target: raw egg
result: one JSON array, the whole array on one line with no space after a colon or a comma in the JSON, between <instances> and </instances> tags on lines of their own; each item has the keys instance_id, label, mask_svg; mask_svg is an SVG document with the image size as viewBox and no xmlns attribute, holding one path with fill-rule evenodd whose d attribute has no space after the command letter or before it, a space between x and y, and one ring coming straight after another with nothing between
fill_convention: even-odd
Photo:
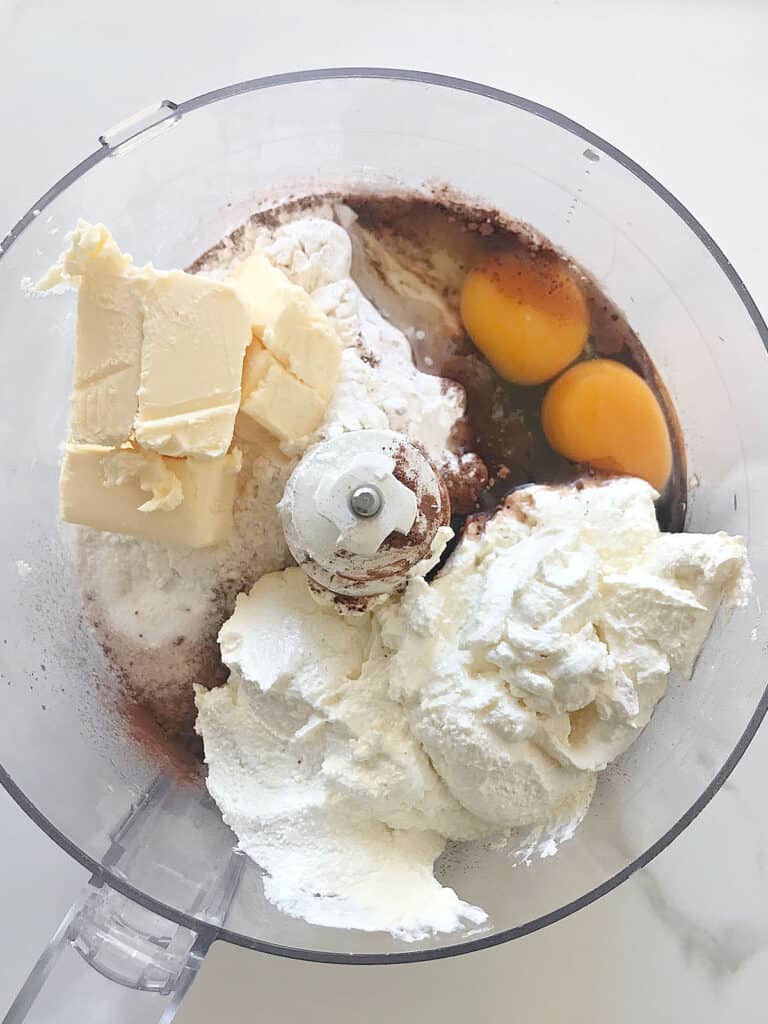
<instances>
[{"instance_id":1,"label":"raw egg","mask_svg":"<svg viewBox=\"0 0 768 1024\"><path fill-rule=\"evenodd\" d=\"M644 479L661 492L669 477L672 465L672 450L668 428L661 406L647 383L634 371L614 360L596 359L582 362L570 368L549 387L542 406L542 424L545 435L553 449L571 461L583 462L606 472L637 476Z\"/></svg>"},{"instance_id":2,"label":"raw egg","mask_svg":"<svg viewBox=\"0 0 768 1024\"><path fill-rule=\"evenodd\" d=\"M475 344L502 377L514 383L528 385L540 384L554 377L580 355L586 342L589 328L589 314L583 293L562 262L549 253L510 253L493 255L473 268L467 276L462 289L460 309L465 328Z\"/></svg>"}]
</instances>

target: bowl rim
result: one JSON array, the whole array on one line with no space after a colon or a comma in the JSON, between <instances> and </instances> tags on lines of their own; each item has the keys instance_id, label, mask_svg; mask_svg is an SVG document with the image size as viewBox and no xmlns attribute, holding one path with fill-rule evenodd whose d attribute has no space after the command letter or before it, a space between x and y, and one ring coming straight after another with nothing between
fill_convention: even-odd
<instances>
[{"instance_id":1,"label":"bowl rim","mask_svg":"<svg viewBox=\"0 0 768 1024\"><path fill-rule=\"evenodd\" d=\"M76 845L31 802L0 763L0 783L16 803L59 847L92 873L93 884L108 885L141 906L196 933L205 947L220 939L260 952L311 962L369 965L412 963L440 959L489 948L533 933L568 917L606 895L659 855L691 824L721 788L743 756L768 711L768 684L750 719L730 755L695 802L661 837L621 870L581 896L548 913L507 929L441 947L389 953L343 953L279 945L218 926L172 908L120 878ZM501 89L461 78L423 71L382 67L350 67L311 69L282 73L242 81L198 95L178 103L165 99L160 105L174 121L196 110L239 95L297 83L341 79L377 79L428 85L468 93L509 105L550 122L610 156L655 193L683 221L710 254L737 293L768 353L768 327L747 287L719 246L692 213L659 181L625 153L579 123L549 107ZM42 211L77 179L134 139L135 134L112 146L103 135L98 148L65 174L23 215L0 242L0 260Z\"/></svg>"}]
</instances>

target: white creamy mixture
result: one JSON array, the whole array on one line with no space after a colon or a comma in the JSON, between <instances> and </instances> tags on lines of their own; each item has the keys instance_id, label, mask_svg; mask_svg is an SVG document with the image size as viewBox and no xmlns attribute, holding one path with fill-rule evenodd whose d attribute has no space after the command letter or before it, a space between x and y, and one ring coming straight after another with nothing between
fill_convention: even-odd
<instances>
[{"instance_id":1,"label":"white creamy mixture","mask_svg":"<svg viewBox=\"0 0 768 1024\"><path fill-rule=\"evenodd\" d=\"M647 722L673 668L689 674L721 600L743 604L750 583L743 541L723 535L660 535L654 511L655 492L641 480L625 479L582 488L532 487L520 493L483 528L471 527L437 581L412 580L404 595L370 614L346 619L312 600L298 568L266 576L238 599L235 613L220 631L221 655L232 673L227 687L197 692L198 730L204 738L210 790L243 849L266 870L265 893L283 911L319 924L388 931L408 941L482 921L485 915L436 882L430 869L447 841L502 835L511 828L583 816L592 796L596 772L627 748Z\"/></svg>"}]
</instances>

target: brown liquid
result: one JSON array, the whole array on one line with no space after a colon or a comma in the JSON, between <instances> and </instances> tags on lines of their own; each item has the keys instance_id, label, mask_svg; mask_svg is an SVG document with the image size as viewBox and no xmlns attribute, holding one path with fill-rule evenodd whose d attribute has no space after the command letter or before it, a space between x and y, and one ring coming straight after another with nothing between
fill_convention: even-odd
<instances>
[{"instance_id":1,"label":"brown liquid","mask_svg":"<svg viewBox=\"0 0 768 1024\"><path fill-rule=\"evenodd\" d=\"M581 284L590 312L590 333L584 357L599 356L613 358L638 372L653 390L665 413L673 446L672 475L657 505L660 528L674 532L683 529L686 507L686 479L684 450L679 425L668 395L645 349L619 309L604 295L594 280L524 225L513 223L497 212L468 207L456 202L431 200L418 197L349 197L344 200L357 212L359 226L383 242L419 278L437 288L458 321L459 297L464 275L483 258L497 252L547 250L557 261L562 261ZM518 386L501 378L460 327L453 335L426 330L411 343L418 369L458 381L466 390L468 431L460 447L477 452L488 466L492 484L480 495L479 510L491 511L515 488L528 483L564 483L593 473L588 467L570 462L554 452L545 439L540 422L541 403L548 386ZM394 303L386 302L388 316L397 322ZM441 276L441 267L448 263L451 270ZM406 312L414 319L414 309Z\"/></svg>"}]
</instances>

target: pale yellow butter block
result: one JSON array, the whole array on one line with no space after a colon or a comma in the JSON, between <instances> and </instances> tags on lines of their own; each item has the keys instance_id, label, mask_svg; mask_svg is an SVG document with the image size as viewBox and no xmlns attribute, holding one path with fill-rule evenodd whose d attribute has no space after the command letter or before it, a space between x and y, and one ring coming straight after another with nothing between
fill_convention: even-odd
<instances>
[{"instance_id":1,"label":"pale yellow butter block","mask_svg":"<svg viewBox=\"0 0 768 1024\"><path fill-rule=\"evenodd\" d=\"M71 403L70 432L74 441L112 446L122 444L130 436L137 407L137 392L139 384L143 310L142 292L145 282L138 279L106 273L87 275L80 287L78 298L77 348L75 357Z\"/></svg>"},{"instance_id":2,"label":"pale yellow butter block","mask_svg":"<svg viewBox=\"0 0 768 1024\"><path fill-rule=\"evenodd\" d=\"M176 271L156 275L146 295L138 408L134 426L136 440L141 447L164 455L217 457L226 453L232 441L235 420L241 399L240 389L243 357L251 338L250 320L246 310L235 291L230 285Z\"/></svg>"},{"instance_id":3,"label":"pale yellow butter block","mask_svg":"<svg viewBox=\"0 0 768 1024\"><path fill-rule=\"evenodd\" d=\"M37 286L43 290L67 284L79 289L77 333L70 436L74 442L116 447L135 436L141 447L164 455L218 457L229 451L240 400L240 384L243 355L251 339L250 316L231 285L177 271L157 272L151 265L135 269L130 257L121 252L105 225L80 222L72 234L68 250Z\"/></svg>"},{"instance_id":4,"label":"pale yellow butter block","mask_svg":"<svg viewBox=\"0 0 768 1024\"><path fill-rule=\"evenodd\" d=\"M295 286L280 269L276 268L260 250L256 249L233 270L230 279L233 286L248 312L253 330L261 337L266 327L274 321L297 290L302 291Z\"/></svg>"},{"instance_id":5,"label":"pale yellow butter block","mask_svg":"<svg viewBox=\"0 0 768 1024\"><path fill-rule=\"evenodd\" d=\"M141 490L148 495L139 507L142 512L161 510L170 511L178 507L183 500L183 490L178 474L174 471L172 461L154 453L140 452L126 444L122 449L111 451L109 455L103 458L103 481L106 487L116 487L121 486L131 480L136 480Z\"/></svg>"},{"instance_id":6,"label":"pale yellow butter block","mask_svg":"<svg viewBox=\"0 0 768 1024\"><path fill-rule=\"evenodd\" d=\"M147 282L145 273L133 267L131 258L120 251L107 228L103 224L92 225L81 220L72 234L68 250L37 286L42 291L63 284L78 288L77 337L71 404L71 437L77 442L114 446L122 444L130 435L137 406L142 339L143 303Z\"/></svg>"},{"instance_id":7,"label":"pale yellow butter block","mask_svg":"<svg viewBox=\"0 0 768 1024\"><path fill-rule=\"evenodd\" d=\"M296 293L272 323L265 328L262 338L265 347L298 378L317 392L326 401L330 399L338 379L341 356L341 347L336 332L328 318L313 303L301 288Z\"/></svg>"},{"instance_id":8,"label":"pale yellow butter block","mask_svg":"<svg viewBox=\"0 0 768 1024\"><path fill-rule=\"evenodd\" d=\"M100 446L71 444L66 447L60 478L60 515L64 521L149 540L201 549L226 541L232 530L232 513L240 464L239 451L215 459L167 458L129 448L111 449Z\"/></svg>"},{"instance_id":9,"label":"pale yellow butter block","mask_svg":"<svg viewBox=\"0 0 768 1024\"><path fill-rule=\"evenodd\" d=\"M327 400L331 397L339 375L341 348L337 333L327 316L318 309L304 290L291 282L281 270L273 266L261 251L255 250L234 270L231 280L251 319L251 326L268 350L296 377L311 387Z\"/></svg>"},{"instance_id":10,"label":"pale yellow butter block","mask_svg":"<svg viewBox=\"0 0 768 1024\"><path fill-rule=\"evenodd\" d=\"M281 447L281 439L246 414L241 408L235 423L235 443L242 442L247 444L270 462L276 465L289 460L290 456L285 453Z\"/></svg>"},{"instance_id":11,"label":"pale yellow butter block","mask_svg":"<svg viewBox=\"0 0 768 1024\"><path fill-rule=\"evenodd\" d=\"M254 340L246 355L243 376L243 400L240 415L249 417L272 434L284 441L296 441L312 433L322 423L327 404L315 391L289 373L258 341Z\"/></svg>"}]
</instances>

